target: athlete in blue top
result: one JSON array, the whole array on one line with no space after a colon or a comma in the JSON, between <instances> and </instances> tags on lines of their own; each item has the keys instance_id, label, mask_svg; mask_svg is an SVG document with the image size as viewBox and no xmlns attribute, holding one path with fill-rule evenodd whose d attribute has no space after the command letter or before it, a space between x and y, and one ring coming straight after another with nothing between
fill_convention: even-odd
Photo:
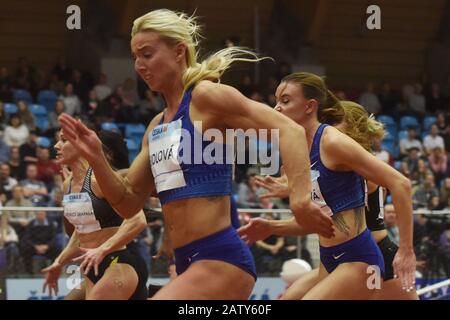
<instances>
[{"instance_id":1,"label":"athlete in blue top","mask_svg":"<svg viewBox=\"0 0 450 320\"><path fill-rule=\"evenodd\" d=\"M59 119L66 136L89 162L103 193L121 215L128 217L135 215L155 188L162 203L166 228L174 248L178 276L155 295L154 299L248 299L255 282L254 262L248 249L231 226L230 217L231 165L222 161L223 157L219 152L224 149L224 140L204 143L200 142L199 150L188 150L190 138L195 148L195 135L202 137L209 128L222 133L229 129L279 129L281 154L285 162L291 191L291 208L299 222L310 232L317 232L328 238L333 235L332 220L310 199L311 188L309 162L304 129L291 120L267 106L248 99L232 87L217 83L224 71L235 61L258 61L253 54L252 59L237 58L250 52L234 47L223 49L202 62L197 62L198 27L193 17L163 9L153 11L135 20L132 31L131 46L137 72L152 90L161 93L166 103L166 109L151 121L143 139L141 152L132 164L126 176L122 177L111 169L103 155L98 137L80 122L67 115L62 115ZM202 152L215 149L216 163L211 163L202 157ZM188 160L198 160L200 156L200 163L190 164ZM297 141L297 148L290 148L293 140ZM200 121L201 127L193 126Z\"/></svg>"},{"instance_id":2,"label":"athlete in blue top","mask_svg":"<svg viewBox=\"0 0 450 320\"><path fill-rule=\"evenodd\" d=\"M305 127L310 152L311 164L311 178L313 185L311 196L333 219L336 230L336 236L330 239L320 237L320 256L321 260L318 283L303 296L304 299L371 299L377 296L376 281L370 283L369 277L377 268L383 277L384 262L379 249L366 226L364 207L365 189L363 178L390 189L394 203L399 214L400 244L393 263L395 273L400 279L405 290L412 290L415 278L415 257L412 245L412 210L410 181L390 166L374 157L355 141L335 128L324 123L335 125L341 123L344 117L344 111L338 100L330 92L321 78L311 73L294 73L283 79L276 92L277 104L276 109ZM295 225L289 230L298 235L293 229L299 229Z\"/></svg>"}]
</instances>

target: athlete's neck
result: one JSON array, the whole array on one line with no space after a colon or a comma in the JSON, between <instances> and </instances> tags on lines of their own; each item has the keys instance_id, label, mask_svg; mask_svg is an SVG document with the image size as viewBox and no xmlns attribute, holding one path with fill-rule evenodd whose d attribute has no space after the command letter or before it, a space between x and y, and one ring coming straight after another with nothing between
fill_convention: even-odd
<instances>
[{"instance_id":1,"label":"athlete's neck","mask_svg":"<svg viewBox=\"0 0 450 320\"><path fill-rule=\"evenodd\" d=\"M178 110L180 104L182 100L184 88L180 80L167 86L166 90L162 91L162 94L166 103L166 109L164 114L164 118L165 122L169 121L174 117Z\"/></svg>"},{"instance_id":2,"label":"athlete's neck","mask_svg":"<svg viewBox=\"0 0 450 320\"><path fill-rule=\"evenodd\" d=\"M306 134L306 138L308 145L309 150L310 150L314 139L315 134L320 125L320 122L316 121L311 121L308 123L302 124L303 128L304 127Z\"/></svg>"},{"instance_id":3,"label":"athlete's neck","mask_svg":"<svg viewBox=\"0 0 450 320\"><path fill-rule=\"evenodd\" d=\"M89 166L87 162L85 160L79 159L81 160L78 160L74 163L70 165L70 166L72 173L72 180L75 184L80 183L82 183L86 175Z\"/></svg>"}]
</instances>

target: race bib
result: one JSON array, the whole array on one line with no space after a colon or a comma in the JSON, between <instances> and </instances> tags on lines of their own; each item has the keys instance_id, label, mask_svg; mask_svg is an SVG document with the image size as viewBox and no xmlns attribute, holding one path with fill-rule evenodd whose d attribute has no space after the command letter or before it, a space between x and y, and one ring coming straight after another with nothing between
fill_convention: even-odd
<instances>
[{"instance_id":1,"label":"race bib","mask_svg":"<svg viewBox=\"0 0 450 320\"><path fill-rule=\"evenodd\" d=\"M64 215L70 223L74 225L77 232L82 233L90 233L102 229L98 220L97 221L94 213L91 199L87 192L81 193L72 193L64 195L63 201L64 211Z\"/></svg>"},{"instance_id":2,"label":"race bib","mask_svg":"<svg viewBox=\"0 0 450 320\"><path fill-rule=\"evenodd\" d=\"M328 207L325 201L321 192L319 184L318 179L320 176L320 172L317 170L312 170L311 168L311 178L312 186L311 197L313 201L314 202L320 206L321 210L325 213L330 216L334 215L333 214L332 210Z\"/></svg>"},{"instance_id":3,"label":"race bib","mask_svg":"<svg viewBox=\"0 0 450 320\"><path fill-rule=\"evenodd\" d=\"M180 119L169 123L156 126L149 134L149 154L153 176L154 176L156 188L158 193L164 191L186 186L186 183L183 172L179 163L178 154L180 148L182 121Z\"/></svg>"}]
</instances>

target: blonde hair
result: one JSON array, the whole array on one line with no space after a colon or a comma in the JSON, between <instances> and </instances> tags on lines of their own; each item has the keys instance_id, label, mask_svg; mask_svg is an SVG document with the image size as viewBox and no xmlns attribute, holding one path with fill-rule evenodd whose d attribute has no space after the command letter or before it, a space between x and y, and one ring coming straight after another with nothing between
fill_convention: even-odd
<instances>
[{"instance_id":1,"label":"blonde hair","mask_svg":"<svg viewBox=\"0 0 450 320\"><path fill-rule=\"evenodd\" d=\"M297 72L286 76L282 80L282 82L294 83L298 85L302 88L305 98L310 99L314 99L318 101L318 118L319 122L334 125L342 122L344 115L344 111L338 98L328 89L324 80L318 75L306 72Z\"/></svg>"},{"instance_id":2,"label":"blonde hair","mask_svg":"<svg viewBox=\"0 0 450 320\"><path fill-rule=\"evenodd\" d=\"M256 62L267 58L260 58L253 52L240 47L231 47L223 49L213 54L206 59L199 63L198 60L198 49L199 41L202 37L200 33L201 27L197 24L195 15L190 16L181 12L176 12L166 9L160 9L149 12L135 20L132 28L131 37L142 31L153 31L159 34L162 39L166 41L170 45L174 45L178 43L182 43L186 45L186 58L187 68L184 72L182 78L183 85L185 90L190 87L205 79L213 80L219 80L222 75L233 63L239 61Z\"/></svg>"},{"instance_id":3,"label":"blonde hair","mask_svg":"<svg viewBox=\"0 0 450 320\"><path fill-rule=\"evenodd\" d=\"M345 113L343 121L344 125L343 132L352 138L368 151L370 151L373 144L376 139L381 139L385 136L385 132L383 124L375 119L372 113L370 116L367 111L360 105L351 101L340 101Z\"/></svg>"}]
</instances>

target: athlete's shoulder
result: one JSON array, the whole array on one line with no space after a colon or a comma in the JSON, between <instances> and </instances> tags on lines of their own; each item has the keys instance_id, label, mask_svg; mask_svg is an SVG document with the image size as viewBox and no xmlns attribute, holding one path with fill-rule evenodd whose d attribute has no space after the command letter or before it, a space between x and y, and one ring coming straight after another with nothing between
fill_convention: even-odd
<instances>
[{"instance_id":1,"label":"athlete's shoulder","mask_svg":"<svg viewBox=\"0 0 450 320\"><path fill-rule=\"evenodd\" d=\"M161 112L155 116L150 122L147 128L143 138L142 141L142 148L146 148L147 147L148 139L148 134L158 125L161 120L163 116L164 112Z\"/></svg>"},{"instance_id":2,"label":"athlete's shoulder","mask_svg":"<svg viewBox=\"0 0 450 320\"><path fill-rule=\"evenodd\" d=\"M199 103L205 102L209 104L212 102L219 104L227 101L231 98L239 96L240 94L238 90L231 86L215 82L208 80L202 80L195 86L192 92L192 99L196 104Z\"/></svg>"},{"instance_id":3,"label":"athlete's shoulder","mask_svg":"<svg viewBox=\"0 0 450 320\"><path fill-rule=\"evenodd\" d=\"M342 140L342 137L343 133L337 129L332 126L328 125L323 129L323 131L321 139L321 144L325 146L332 146L333 144L340 143L338 142Z\"/></svg>"}]
</instances>

